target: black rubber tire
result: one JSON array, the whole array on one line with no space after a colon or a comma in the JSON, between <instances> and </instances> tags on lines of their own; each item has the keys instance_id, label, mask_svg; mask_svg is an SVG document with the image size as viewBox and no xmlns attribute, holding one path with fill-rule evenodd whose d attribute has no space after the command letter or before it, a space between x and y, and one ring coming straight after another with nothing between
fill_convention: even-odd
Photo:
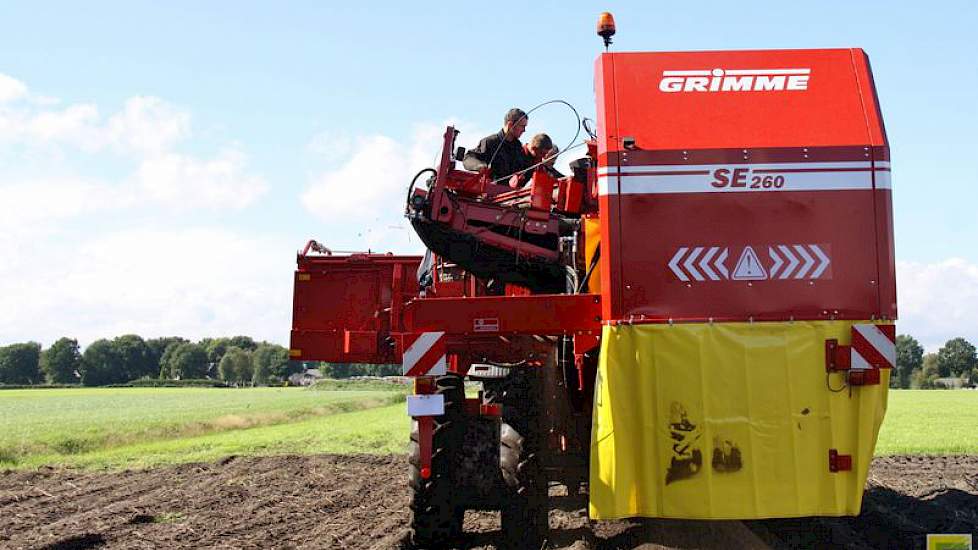
<instances>
[{"instance_id":1,"label":"black rubber tire","mask_svg":"<svg viewBox=\"0 0 978 550\"><path fill-rule=\"evenodd\" d=\"M450 374L436 378L437 393L444 395L445 415L434 417L432 444L431 475L430 479L422 479L420 471L420 449L417 422L413 423L410 448L409 486L412 492L410 507L412 513L411 530L411 542L415 548L435 549L451 547L461 534L464 509L458 502L453 488L455 484L453 477L457 454L461 447L463 432L463 407L464 401L463 378Z\"/></svg>"},{"instance_id":2,"label":"black rubber tire","mask_svg":"<svg viewBox=\"0 0 978 550\"><path fill-rule=\"evenodd\" d=\"M501 509L501 526L506 547L511 549L524 548L541 548L545 543L548 533L548 517L547 484L542 475L538 455L530 447L530 441L522 436L510 425L502 423L500 435L500 468L509 491Z\"/></svg>"},{"instance_id":3,"label":"black rubber tire","mask_svg":"<svg viewBox=\"0 0 978 550\"><path fill-rule=\"evenodd\" d=\"M492 417L470 417L465 419L462 450L459 454L455 470L456 492L464 496L466 509L479 510L497 510L501 501L501 493L506 488L498 468L500 443L500 420Z\"/></svg>"},{"instance_id":4,"label":"black rubber tire","mask_svg":"<svg viewBox=\"0 0 978 550\"><path fill-rule=\"evenodd\" d=\"M540 407L542 399L542 380L541 373L535 368L513 368L508 376L501 379L483 381L483 396L486 403L503 405L503 421L511 426L524 437L528 437L536 441L540 436Z\"/></svg>"},{"instance_id":5,"label":"black rubber tire","mask_svg":"<svg viewBox=\"0 0 978 550\"><path fill-rule=\"evenodd\" d=\"M547 483L541 467L540 455L544 442L541 425L542 381L541 372L534 368L515 369L506 379L496 380L484 385L484 397L487 402L503 404L503 421L500 428L500 469L508 491L501 510L501 523L505 542L508 548L541 548L545 543L548 533L548 516Z\"/></svg>"}]
</instances>

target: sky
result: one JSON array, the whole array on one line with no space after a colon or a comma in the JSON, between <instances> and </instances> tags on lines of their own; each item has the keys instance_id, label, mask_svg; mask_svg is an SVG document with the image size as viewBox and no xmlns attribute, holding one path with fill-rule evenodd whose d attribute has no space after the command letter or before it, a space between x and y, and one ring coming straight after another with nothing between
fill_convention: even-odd
<instances>
[{"instance_id":1,"label":"sky","mask_svg":"<svg viewBox=\"0 0 978 550\"><path fill-rule=\"evenodd\" d=\"M496 2L488 4L401 2L111 2L7 2L0 10L0 344L31 340L47 345L64 335L82 342L128 333L193 337L241 334L287 345L295 252L311 237L335 249L416 252L422 247L401 216L405 187L415 171L433 164L446 123L458 125L463 146L496 129L505 109L561 98L576 106L583 116L594 116L593 60L603 48L593 30L599 10L613 11L617 24L614 51L861 47L869 53L891 147L901 333L913 334L931 352L956 335L978 343L978 175L959 163L978 150L978 83L972 27L978 16L976 2L764 2ZM572 139L576 122L567 108L554 104L532 116L527 135L546 129L560 146Z\"/></svg>"}]
</instances>

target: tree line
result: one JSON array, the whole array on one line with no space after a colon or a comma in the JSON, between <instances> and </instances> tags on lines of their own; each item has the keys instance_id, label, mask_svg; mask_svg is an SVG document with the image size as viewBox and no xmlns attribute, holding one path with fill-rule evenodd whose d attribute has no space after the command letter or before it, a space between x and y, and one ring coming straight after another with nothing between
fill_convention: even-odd
<instances>
[{"instance_id":1,"label":"tree line","mask_svg":"<svg viewBox=\"0 0 978 550\"><path fill-rule=\"evenodd\" d=\"M950 386L950 379L958 378L962 385L978 385L978 358L975 346L964 338L959 337L948 340L936 353L925 354L923 348L916 339L909 335L898 335L896 342L897 359L895 372L891 373L890 388L913 388L926 389L945 388Z\"/></svg>"},{"instance_id":2,"label":"tree line","mask_svg":"<svg viewBox=\"0 0 978 550\"><path fill-rule=\"evenodd\" d=\"M336 378L369 375L399 375L399 365L369 365L310 363L290 361L287 348L267 342L258 342L247 336L207 338L194 342L178 337L144 339L137 335L125 335L110 339L100 339L91 344L82 352L76 339L63 337L46 349L36 342L18 343L0 348L0 385L79 384L90 386L124 384L143 379L176 380L212 379L239 385L281 383L305 368L318 368L325 377ZM896 342L897 364L890 380L890 387L927 389L946 387L948 379L957 378L965 385L978 384L978 359L975 346L962 337L950 339L935 353L926 354L917 340L909 335L899 335Z\"/></svg>"},{"instance_id":3,"label":"tree line","mask_svg":"<svg viewBox=\"0 0 978 550\"><path fill-rule=\"evenodd\" d=\"M258 342L247 336L207 338L195 342L179 337L169 337L145 339L137 335L125 335L110 339L101 339L92 343L82 352L76 339L62 337L45 350L37 342L17 343L0 348L0 384L14 385L63 384L81 384L87 386L122 384L148 379L172 380L213 379L231 384L260 385L283 382L292 374L302 370L302 363L290 361L287 348L268 342Z\"/></svg>"}]
</instances>

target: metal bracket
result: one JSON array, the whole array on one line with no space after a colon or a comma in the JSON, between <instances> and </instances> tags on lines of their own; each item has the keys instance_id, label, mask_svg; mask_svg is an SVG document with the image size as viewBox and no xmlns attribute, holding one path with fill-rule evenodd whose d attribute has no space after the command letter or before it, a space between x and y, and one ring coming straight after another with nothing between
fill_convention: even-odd
<instances>
[{"instance_id":1,"label":"metal bracket","mask_svg":"<svg viewBox=\"0 0 978 550\"><path fill-rule=\"evenodd\" d=\"M838 344L838 339L827 339L825 342L825 366L828 373L840 371L848 371L851 367L851 346Z\"/></svg>"},{"instance_id":2,"label":"metal bracket","mask_svg":"<svg viewBox=\"0 0 978 550\"><path fill-rule=\"evenodd\" d=\"M847 455L839 454L836 449L829 449L829 471L834 473L842 471L852 471L852 455Z\"/></svg>"},{"instance_id":3,"label":"metal bracket","mask_svg":"<svg viewBox=\"0 0 978 550\"><path fill-rule=\"evenodd\" d=\"M827 373L846 372L846 385L851 386L857 386L876 385L880 384L880 368L852 368L852 347L848 345L840 345L836 339L826 339L825 344L825 364Z\"/></svg>"},{"instance_id":4,"label":"metal bracket","mask_svg":"<svg viewBox=\"0 0 978 550\"><path fill-rule=\"evenodd\" d=\"M848 373L848 384L851 386L880 385L880 368L875 368L863 369L851 369Z\"/></svg>"},{"instance_id":5,"label":"metal bracket","mask_svg":"<svg viewBox=\"0 0 978 550\"><path fill-rule=\"evenodd\" d=\"M501 417L502 413L503 405L496 403L482 403L482 396L480 391L480 396L476 398L466 398L464 402L464 411L467 416L478 416Z\"/></svg>"}]
</instances>

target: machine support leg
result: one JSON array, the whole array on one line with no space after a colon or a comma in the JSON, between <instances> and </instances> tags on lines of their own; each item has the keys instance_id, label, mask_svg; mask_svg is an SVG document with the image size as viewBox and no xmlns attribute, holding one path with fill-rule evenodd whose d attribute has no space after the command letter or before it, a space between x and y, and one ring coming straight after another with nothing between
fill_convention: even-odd
<instances>
[{"instance_id":1,"label":"machine support leg","mask_svg":"<svg viewBox=\"0 0 978 550\"><path fill-rule=\"evenodd\" d=\"M431 475L432 443L433 429L433 417L429 416L421 416L417 417L419 433L420 467L420 474L422 478L429 479Z\"/></svg>"}]
</instances>

